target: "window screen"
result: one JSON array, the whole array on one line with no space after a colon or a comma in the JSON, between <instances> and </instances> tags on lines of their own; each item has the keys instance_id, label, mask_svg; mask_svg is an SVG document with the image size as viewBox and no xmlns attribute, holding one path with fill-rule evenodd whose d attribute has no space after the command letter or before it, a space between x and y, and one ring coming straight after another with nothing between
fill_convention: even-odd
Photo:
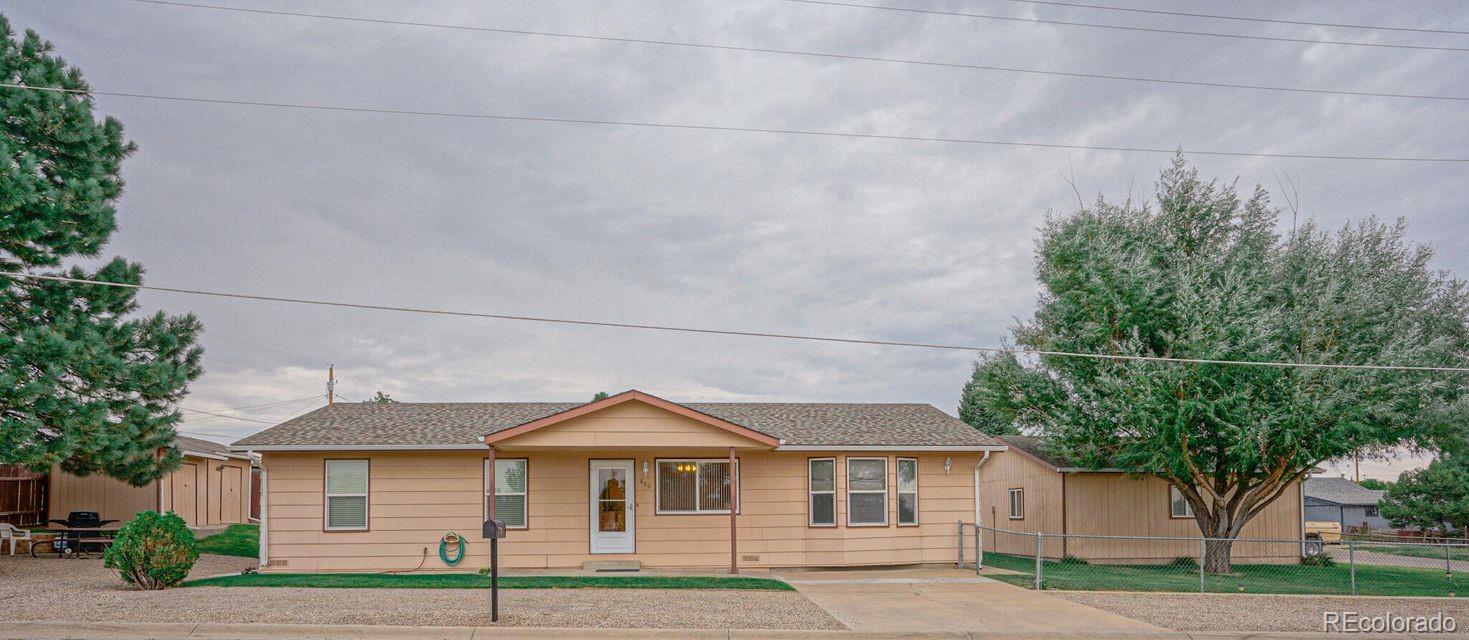
<instances>
[{"instance_id":1,"label":"window screen","mask_svg":"<svg viewBox=\"0 0 1469 640\"><path fill-rule=\"evenodd\" d=\"M847 458L847 471L848 525L887 525L887 458Z\"/></svg>"},{"instance_id":2,"label":"window screen","mask_svg":"<svg viewBox=\"0 0 1469 640\"><path fill-rule=\"evenodd\" d=\"M327 460L325 470L326 507L325 512L325 528L329 530L367 529L369 463L365 460Z\"/></svg>"},{"instance_id":3,"label":"window screen","mask_svg":"<svg viewBox=\"0 0 1469 640\"><path fill-rule=\"evenodd\" d=\"M808 496L809 524L813 526L836 526L835 506L835 458L820 458L808 460Z\"/></svg>"}]
</instances>

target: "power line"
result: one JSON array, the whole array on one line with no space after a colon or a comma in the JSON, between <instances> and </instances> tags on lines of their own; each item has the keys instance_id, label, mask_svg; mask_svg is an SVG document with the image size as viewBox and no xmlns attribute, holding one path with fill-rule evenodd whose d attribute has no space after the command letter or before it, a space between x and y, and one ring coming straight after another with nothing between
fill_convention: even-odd
<instances>
[{"instance_id":1,"label":"power line","mask_svg":"<svg viewBox=\"0 0 1469 640\"><path fill-rule=\"evenodd\" d=\"M1251 17L1138 8L1067 2L1051 0L1004 0L1012 3L1069 7L1121 12L1200 18L1237 21L1321 27L1395 31L1406 32L1469 35L1469 31L1460 30L1400 27L1381 25L1321 22Z\"/></svg>"},{"instance_id":2,"label":"power line","mask_svg":"<svg viewBox=\"0 0 1469 640\"><path fill-rule=\"evenodd\" d=\"M296 399L276 401L254 405L221 409L218 411L234 411L257 410L285 405L294 404L310 400L318 399L323 397L321 394Z\"/></svg>"},{"instance_id":3,"label":"power line","mask_svg":"<svg viewBox=\"0 0 1469 640\"><path fill-rule=\"evenodd\" d=\"M274 422L243 417L208 411L193 409L180 406L180 410L196 413L230 419L263 424L277 424Z\"/></svg>"},{"instance_id":4,"label":"power line","mask_svg":"<svg viewBox=\"0 0 1469 640\"><path fill-rule=\"evenodd\" d=\"M1223 33L1094 23L997 15L868 4L830 0L784 0L793 3L867 9L917 14L939 15L992 20L1072 26L1088 28L1224 38L1265 41L1401 49L1466 52L1469 48L1342 41ZM139 2L158 2L161 0L132 0Z\"/></svg>"},{"instance_id":5,"label":"power line","mask_svg":"<svg viewBox=\"0 0 1469 640\"><path fill-rule=\"evenodd\" d=\"M736 330L715 329L503 314L430 309L398 306L305 299L165 287L0 271L0 275L14 277L216 297L333 307L448 316L469 317L542 323L673 332L709 335L721 335L850 344L1013 354L1033 356L1071 357L1101 360L1223 365L1261 366L1279 368L1376 370L1469 373L1469 367L1454 367L1246 361L1232 360L1087 353L880 340Z\"/></svg>"},{"instance_id":6,"label":"power line","mask_svg":"<svg viewBox=\"0 0 1469 640\"><path fill-rule=\"evenodd\" d=\"M992 65L972 64L773 48L701 43L683 41L648 39L462 25L399 20L377 19L354 16L258 9L157 0L130 0L139 3L245 13L364 23L570 39L764 54L787 55L837 60L886 63L946 68L1041 75L1046 76L1251 90L1326 95L1434 100L1467 101L1469 97L1386 92L1336 90L1157 78L1140 76L1059 71Z\"/></svg>"},{"instance_id":7,"label":"power line","mask_svg":"<svg viewBox=\"0 0 1469 640\"><path fill-rule=\"evenodd\" d=\"M328 361L313 357L250 342L214 333L206 333L206 337L216 338L246 346L300 359L314 362L327 365Z\"/></svg>"},{"instance_id":8,"label":"power line","mask_svg":"<svg viewBox=\"0 0 1469 640\"><path fill-rule=\"evenodd\" d=\"M724 132L760 133L817 137L1036 148L1168 154L1183 152L1194 155L1209 156L1358 161L1378 161L1444 163L1469 163L1469 157L1422 157L1246 152L1202 150L1187 150L1181 147L1173 148L1067 144L988 139L857 133L851 132L638 121L413 110L304 104L176 96L154 94L41 87L0 82L0 87L81 95L100 95L129 98L209 104L216 104L309 110L487 120L614 126Z\"/></svg>"}]
</instances>

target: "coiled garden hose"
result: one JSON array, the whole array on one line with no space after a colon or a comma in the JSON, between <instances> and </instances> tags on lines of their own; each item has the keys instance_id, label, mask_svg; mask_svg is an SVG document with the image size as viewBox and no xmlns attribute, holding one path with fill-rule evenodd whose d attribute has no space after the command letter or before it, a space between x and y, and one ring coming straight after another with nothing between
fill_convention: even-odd
<instances>
[{"instance_id":1,"label":"coiled garden hose","mask_svg":"<svg viewBox=\"0 0 1469 640\"><path fill-rule=\"evenodd\" d=\"M465 549L467 545L467 541L461 536L454 532L449 532L442 537L439 544L439 556L446 565L454 566L461 562L465 554ZM455 554L452 559L448 556L450 547L454 548Z\"/></svg>"}]
</instances>

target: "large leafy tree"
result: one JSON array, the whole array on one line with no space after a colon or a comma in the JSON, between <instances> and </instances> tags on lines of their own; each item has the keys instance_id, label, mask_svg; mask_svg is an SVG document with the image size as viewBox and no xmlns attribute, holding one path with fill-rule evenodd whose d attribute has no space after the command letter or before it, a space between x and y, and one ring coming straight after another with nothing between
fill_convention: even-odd
<instances>
[{"instance_id":1,"label":"large leafy tree","mask_svg":"<svg viewBox=\"0 0 1469 640\"><path fill-rule=\"evenodd\" d=\"M1380 507L1382 515L1395 525L1400 527L1415 526L1425 530L1435 530L1445 533L1458 532L1461 536L1469 527L1469 457L1462 455L1449 455L1440 457L1424 468L1403 473L1395 483L1388 488Z\"/></svg>"},{"instance_id":2,"label":"large leafy tree","mask_svg":"<svg viewBox=\"0 0 1469 640\"><path fill-rule=\"evenodd\" d=\"M1043 289L1033 317L1014 328L1014 341L1030 350L1256 362L1463 367L1469 360L1469 296L1462 282L1430 268L1430 249L1406 242L1404 223L1388 224L1369 219L1331 234L1308 222L1286 230L1262 188L1242 197L1232 185L1205 181L1179 157L1157 182L1155 206L1105 201L1046 221L1038 246L1036 273ZM1091 467L1118 467L1161 478L1181 490L1206 538L1206 570L1228 572L1231 546L1243 527L1320 462L1355 454L1372 456L1393 448L1449 444L1463 418L1466 376L1457 373L1131 361L1054 355L1028 356L999 355L982 359L968 393L991 414L1045 434L1056 451Z\"/></svg>"},{"instance_id":3,"label":"large leafy tree","mask_svg":"<svg viewBox=\"0 0 1469 640\"><path fill-rule=\"evenodd\" d=\"M194 316L134 316L135 290L97 285L38 280L0 275L0 461L42 470L58 462L65 471L81 475L101 473L139 485L155 480L180 463L173 426L180 418L174 404L186 393L188 382L199 375L201 351L194 343L201 326ZM0 87L0 271L60 276L132 284L141 283L142 268L118 258L89 270L66 262L96 257L115 228L115 204L123 189L119 163L134 150L118 120L94 118L94 105L79 71L54 54L51 44L29 31L20 39L0 15L0 77L4 83L67 89L79 94Z\"/></svg>"}]
</instances>

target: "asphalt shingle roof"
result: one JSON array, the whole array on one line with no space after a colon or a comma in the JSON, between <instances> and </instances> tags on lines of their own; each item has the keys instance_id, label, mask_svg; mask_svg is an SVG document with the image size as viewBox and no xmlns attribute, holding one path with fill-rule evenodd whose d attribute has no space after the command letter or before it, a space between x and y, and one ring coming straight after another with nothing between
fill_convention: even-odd
<instances>
[{"instance_id":1,"label":"asphalt shingle roof","mask_svg":"<svg viewBox=\"0 0 1469 640\"><path fill-rule=\"evenodd\" d=\"M500 402L492 403L344 403L321 408L235 442L232 446L237 450L254 446L289 445L358 445L377 446L408 445L477 445L484 436L576 407L583 403L553 402ZM794 403L681 403L685 407L784 440L786 445L919 446L978 446L1002 444L928 404Z\"/></svg>"},{"instance_id":2,"label":"asphalt shingle roof","mask_svg":"<svg viewBox=\"0 0 1469 640\"><path fill-rule=\"evenodd\" d=\"M1007 435L999 437L1003 442L1015 448L1025 452L1056 468L1069 468L1078 466L1055 454L1046 446L1046 438L1039 436Z\"/></svg>"},{"instance_id":3,"label":"asphalt shingle roof","mask_svg":"<svg viewBox=\"0 0 1469 640\"><path fill-rule=\"evenodd\" d=\"M1306 480L1304 490L1306 497L1342 505L1377 505L1386 491L1368 489L1346 478L1313 477Z\"/></svg>"},{"instance_id":4,"label":"asphalt shingle roof","mask_svg":"<svg viewBox=\"0 0 1469 640\"><path fill-rule=\"evenodd\" d=\"M187 454L198 454L227 456L238 455L230 451L227 445L191 437L176 435L176 445L181 452Z\"/></svg>"}]
</instances>

